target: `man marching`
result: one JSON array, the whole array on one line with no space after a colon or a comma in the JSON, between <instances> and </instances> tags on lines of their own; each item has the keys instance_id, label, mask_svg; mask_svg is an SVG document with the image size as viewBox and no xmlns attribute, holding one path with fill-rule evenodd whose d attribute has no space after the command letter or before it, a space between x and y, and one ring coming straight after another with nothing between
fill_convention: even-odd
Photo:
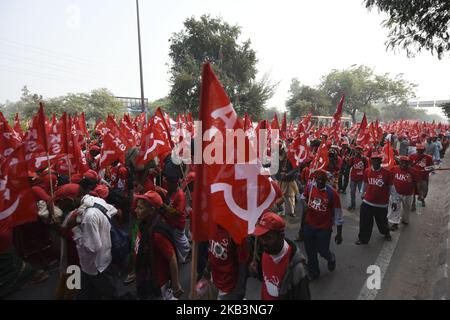
<instances>
[{"instance_id":1,"label":"man marching","mask_svg":"<svg viewBox=\"0 0 450 320\"><path fill-rule=\"evenodd\" d=\"M428 192L429 176L430 172L434 170L432 156L425 154L425 145L417 145L416 147L417 153L410 156L411 162L411 166L416 173L417 178L417 182L418 200L422 202L422 206L425 207L425 199L427 196ZM414 198L413 206L413 210L415 210L416 205Z\"/></svg>"},{"instance_id":2,"label":"man marching","mask_svg":"<svg viewBox=\"0 0 450 320\"><path fill-rule=\"evenodd\" d=\"M330 250L330 244L333 224L337 224L337 234L334 240L338 245L342 243L342 226L343 222L342 213L339 195L331 186L327 185L327 172L323 170L315 171L315 183L309 184L306 188L302 198L306 203L304 212L305 216L304 235L305 248L308 258L308 266L309 276L311 280L315 280L319 278L320 274L318 258L318 254L328 261L328 270L333 271L336 266L336 257Z\"/></svg>"},{"instance_id":3,"label":"man marching","mask_svg":"<svg viewBox=\"0 0 450 320\"><path fill-rule=\"evenodd\" d=\"M394 167L391 171L393 175L393 183L395 191L395 195L391 197L391 204L389 209L388 220L392 225L390 229L392 231L396 231L400 222L406 225L409 223L409 215L414 194L416 181L414 172L410 167L410 160L408 156L400 156L400 165Z\"/></svg>"},{"instance_id":4,"label":"man marching","mask_svg":"<svg viewBox=\"0 0 450 320\"><path fill-rule=\"evenodd\" d=\"M364 179L362 195L363 201L360 210L360 228L358 238L355 245L368 244L372 233L374 218L380 233L384 235L387 241L391 241L391 239L387 216L388 210L389 198L392 186L392 174L387 170L381 167L382 159L382 155L378 153L373 153L371 156L371 167L365 170L364 175Z\"/></svg>"}]
</instances>

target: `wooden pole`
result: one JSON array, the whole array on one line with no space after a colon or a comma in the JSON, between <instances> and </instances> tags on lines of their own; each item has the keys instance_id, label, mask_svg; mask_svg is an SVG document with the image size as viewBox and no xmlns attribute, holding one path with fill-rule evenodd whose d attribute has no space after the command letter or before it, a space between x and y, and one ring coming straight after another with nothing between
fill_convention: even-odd
<instances>
[{"instance_id":1,"label":"wooden pole","mask_svg":"<svg viewBox=\"0 0 450 320\"><path fill-rule=\"evenodd\" d=\"M50 178L50 187L51 199L52 199L50 203L51 209L50 211L49 209L49 220L51 221L53 217L53 203L54 193L52 181L51 176L52 172L51 170L51 166L50 159L48 151L47 152L48 167Z\"/></svg>"},{"instance_id":2,"label":"wooden pole","mask_svg":"<svg viewBox=\"0 0 450 320\"><path fill-rule=\"evenodd\" d=\"M72 182L71 177L72 179L71 174L71 163L69 159L69 155L67 153L66 155L66 159L68 167L69 175L69 180L70 184Z\"/></svg>"},{"instance_id":3,"label":"wooden pole","mask_svg":"<svg viewBox=\"0 0 450 320\"><path fill-rule=\"evenodd\" d=\"M191 288L189 296L190 300L196 300L197 298L196 286L197 280L196 282L197 276L197 268L198 244L196 241L192 241L192 250L191 271Z\"/></svg>"}]
</instances>

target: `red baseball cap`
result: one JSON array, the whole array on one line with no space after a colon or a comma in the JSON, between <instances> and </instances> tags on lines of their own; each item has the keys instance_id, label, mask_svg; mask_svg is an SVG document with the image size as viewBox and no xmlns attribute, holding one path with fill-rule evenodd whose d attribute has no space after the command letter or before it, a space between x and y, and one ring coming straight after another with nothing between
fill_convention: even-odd
<instances>
[{"instance_id":1,"label":"red baseball cap","mask_svg":"<svg viewBox=\"0 0 450 320\"><path fill-rule=\"evenodd\" d=\"M42 187L38 186L33 186L32 189L32 191L34 195L36 200L42 200L46 202L49 202L51 198L48 194Z\"/></svg>"},{"instance_id":2,"label":"red baseball cap","mask_svg":"<svg viewBox=\"0 0 450 320\"><path fill-rule=\"evenodd\" d=\"M377 158L382 159L383 157L380 153L374 152L373 154L372 152L371 159L373 159Z\"/></svg>"},{"instance_id":3,"label":"red baseball cap","mask_svg":"<svg viewBox=\"0 0 450 320\"><path fill-rule=\"evenodd\" d=\"M89 194L94 196L99 197L106 200L107 199L109 194L109 190L107 186L105 185L100 184L96 186Z\"/></svg>"},{"instance_id":4,"label":"red baseball cap","mask_svg":"<svg viewBox=\"0 0 450 320\"><path fill-rule=\"evenodd\" d=\"M314 176L317 178L323 176L321 177L326 177L327 179L328 175L328 172L322 169L318 170L317 169L314 173Z\"/></svg>"},{"instance_id":5,"label":"red baseball cap","mask_svg":"<svg viewBox=\"0 0 450 320\"><path fill-rule=\"evenodd\" d=\"M157 192L153 191L149 191L145 193L146 194L136 196L136 199L140 199L144 200L152 206L156 208L160 208L162 206L163 202L161 197Z\"/></svg>"},{"instance_id":6,"label":"red baseball cap","mask_svg":"<svg viewBox=\"0 0 450 320\"><path fill-rule=\"evenodd\" d=\"M128 170L127 171L126 167L120 167L118 171L118 175L120 179L125 179L127 178Z\"/></svg>"},{"instance_id":7,"label":"red baseball cap","mask_svg":"<svg viewBox=\"0 0 450 320\"><path fill-rule=\"evenodd\" d=\"M79 183L83 178L83 174L79 173L75 174L73 174L71 179L72 183Z\"/></svg>"},{"instance_id":8,"label":"red baseball cap","mask_svg":"<svg viewBox=\"0 0 450 320\"><path fill-rule=\"evenodd\" d=\"M399 159L401 161L410 161L410 160L409 156L400 156Z\"/></svg>"},{"instance_id":9,"label":"red baseball cap","mask_svg":"<svg viewBox=\"0 0 450 320\"><path fill-rule=\"evenodd\" d=\"M96 181L100 180L99 179L99 177L97 173L97 172L91 169L90 169L84 173L83 176L85 178L89 180Z\"/></svg>"},{"instance_id":10,"label":"red baseball cap","mask_svg":"<svg viewBox=\"0 0 450 320\"><path fill-rule=\"evenodd\" d=\"M80 194L80 186L79 184L69 183L71 184L66 184L59 187L57 189L54 194L54 201L56 201L62 199L67 199L65 198L73 199L79 196Z\"/></svg>"},{"instance_id":11,"label":"red baseball cap","mask_svg":"<svg viewBox=\"0 0 450 320\"><path fill-rule=\"evenodd\" d=\"M416 150L425 150L425 146L423 144L420 144L416 145Z\"/></svg>"},{"instance_id":12,"label":"red baseball cap","mask_svg":"<svg viewBox=\"0 0 450 320\"><path fill-rule=\"evenodd\" d=\"M261 217L257 223L254 230L253 235L258 237L263 235L270 231L278 231L280 232L285 230L285 221L278 215L272 212L265 212Z\"/></svg>"}]
</instances>

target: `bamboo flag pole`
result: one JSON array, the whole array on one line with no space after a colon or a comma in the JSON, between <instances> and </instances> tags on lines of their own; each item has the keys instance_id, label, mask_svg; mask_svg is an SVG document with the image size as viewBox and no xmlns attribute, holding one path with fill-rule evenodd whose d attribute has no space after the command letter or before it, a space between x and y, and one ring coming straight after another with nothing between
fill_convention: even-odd
<instances>
[{"instance_id":1,"label":"bamboo flag pole","mask_svg":"<svg viewBox=\"0 0 450 320\"><path fill-rule=\"evenodd\" d=\"M197 272L197 268L198 244L195 240L192 243L192 250L191 271L191 287L190 294L189 296L190 300L196 300L197 298L196 286Z\"/></svg>"},{"instance_id":2,"label":"bamboo flag pole","mask_svg":"<svg viewBox=\"0 0 450 320\"><path fill-rule=\"evenodd\" d=\"M51 168L50 157L48 152L47 150L47 155L48 167L50 178L50 187L51 199L52 199L50 203L51 209L50 211L49 209L49 220L52 221L53 219L54 203L53 205L54 194L53 185L51 177L52 173Z\"/></svg>"},{"instance_id":3,"label":"bamboo flag pole","mask_svg":"<svg viewBox=\"0 0 450 320\"><path fill-rule=\"evenodd\" d=\"M71 163L69 157L68 153L67 155L66 153L66 159L68 167L69 175L69 182L72 183L71 167Z\"/></svg>"}]
</instances>

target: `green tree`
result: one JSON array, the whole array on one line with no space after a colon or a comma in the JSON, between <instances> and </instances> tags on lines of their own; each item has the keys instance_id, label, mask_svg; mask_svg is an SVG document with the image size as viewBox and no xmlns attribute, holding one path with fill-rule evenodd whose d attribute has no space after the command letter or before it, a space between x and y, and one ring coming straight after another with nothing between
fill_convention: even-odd
<instances>
[{"instance_id":1,"label":"green tree","mask_svg":"<svg viewBox=\"0 0 450 320\"><path fill-rule=\"evenodd\" d=\"M16 102L7 103L5 107L5 115L9 120L13 119L15 113L19 113L21 119L28 120L38 111L40 101L44 102L46 115L51 116L54 112L58 117L64 112L72 114L84 112L87 120L95 120L101 116L104 120L108 114L122 115L125 110L123 104L115 98L113 94L106 89L98 89L94 90L89 93L70 93L64 96L44 99L42 95L31 93L25 85L22 89L22 94L20 100Z\"/></svg>"},{"instance_id":2,"label":"green tree","mask_svg":"<svg viewBox=\"0 0 450 320\"><path fill-rule=\"evenodd\" d=\"M331 100L322 90L313 88L305 85L301 85L297 78L292 79L289 91L290 96L286 102L286 107L289 113L290 119L297 120L310 112L315 116L320 115L328 115L332 114L331 105Z\"/></svg>"},{"instance_id":3,"label":"green tree","mask_svg":"<svg viewBox=\"0 0 450 320\"><path fill-rule=\"evenodd\" d=\"M106 89L103 88L94 90L89 93L85 112L87 119L96 119L100 117L104 119L110 114L112 114L120 116L126 111L122 103L115 98L113 94Z\"/></svg>"},{"instance_id":4,"label":"green tree","mask_svg":"<svg viewBox=\"0 0 450 320\"><path fill-rule=\"evenodd\" d=\"M446 103L442 105L441 104L441 108L442 108L444 113L450 121L450 102L449 102L447 103Z\"/></svg>"},{"instance_id":5,"label":"green tree","mask_svg":"<svg viewBox=\"0 0 450 320\"><path fill-rule=\"evenodd\" d=\"M172 105L170 97L166 96L168 97L165 97L161 98L149 103L149 105L148 110L149 114L153 114L157 109L159 107L164 111L171 114L173 117L177 115L177 112L174 110L172 110Z\"/></svg>"},{"instance_id":6,"label":"green tree","mask_svg":"<svg viewBox=\"0 0 450 320\"><path fill-rule=\"evenodd\" d=\"M382 120L386 122L398 120L418 120L422 121L431 122L434 120L438 122L445 122L445 119L437 115L432 115L434 114L429 115L424 109L420 109L409 107L407 103L403 103L398 105L388 105L383 107L381 116Z\"/></svg>"},{"instance_id":7,"label":"green tree","mask_svg":"<svg viewBox=\"0 0 450 320\"><path fill-rule=\"evenodd\" d=\"M275 107L270 107L272 108L266 108L263 114L262 119L266 119L270 121L274 118L275 114L276 114L280 115L280 111ZM257 120L252 118L253 121L255 121ZM278 119L280 120L280 118L278 115Z\"/></svg>"},{"instance_id":8,"label":"green tree","mask_svg":"<svg viewBox=\"0 0 450 320\"><path fill-rule=\"evenodd\" d=\"M364 0L366 7L370 9L377 7L379 11L388 14L388 19L383 21L383 26L389 29L388 39L386 42L387 47L392 49L397 48L404 48L409 56L413 56L415 52L420 52L423 48L430 51L433 55L435 52L440 60L444 53L450 51L450 1L446 0L412 0L408 1L390 0Z\"/></svg>"},{"instance_id":9,"label":"green tree","mask_svg":"<svg viewBox=\"0 0 450 320\"><path fill-rule=\"evenodd\" d=\"M202 15L198 21L194 17L186 19L183 30L173 34L170 40L170 51L169 55L171 59L170 69L171 77L171 86L170 97L172 105L171 110L178 112L192 112L194 116L198 115L201 78L201 66L205 61L209 61L229 96L238 114L242 115L245 111L255 120L260 118L264 110L264 105L273 95L275 91L275 85L271 85L267 77L259 81L255 80L257 72L256 66L257 60L255 51L251 47L251 43L249 39L241 43L237 42L241 32L240 26L230 25L219 18L212 18L208 15Z\"/></svg>"},{"instance_id":10,"label":"green tree","mask_svg":"<svg viewBox=\"0 0 450 320\"><path fill-rule=\"evenodd\" d=\"M38 110L39 102L43 100L43 96L35 93L31 93L27 86L24 86L21 90L21 95L20 100L15 102L11 102L7 101L4 109L5 113L5 117L11 121L14 117L15 113L19 113L21 118L30 119L33 114Z\"/></svg>"},{"instance_id":11,"label":"green tree","mask_svg":"<svg viewBox=\"0 0 450 320\"><path fill-rule=\"evenodd\" d=\"M356 68L350 68L346 70L333 70L327 75L323 77L320 88L331 100L331 105L336 106L343 94L345 97L345 102L343 111L351 115L353 122L357 112L373 112L373 104L381 101L387 104L398 104L414 97L414 93L415 85L403 79L402 75L398 75L392 79L389 74L380 75L376 75L371 68L364 66L360 66Z\"/></svg>"}]
</instances>

